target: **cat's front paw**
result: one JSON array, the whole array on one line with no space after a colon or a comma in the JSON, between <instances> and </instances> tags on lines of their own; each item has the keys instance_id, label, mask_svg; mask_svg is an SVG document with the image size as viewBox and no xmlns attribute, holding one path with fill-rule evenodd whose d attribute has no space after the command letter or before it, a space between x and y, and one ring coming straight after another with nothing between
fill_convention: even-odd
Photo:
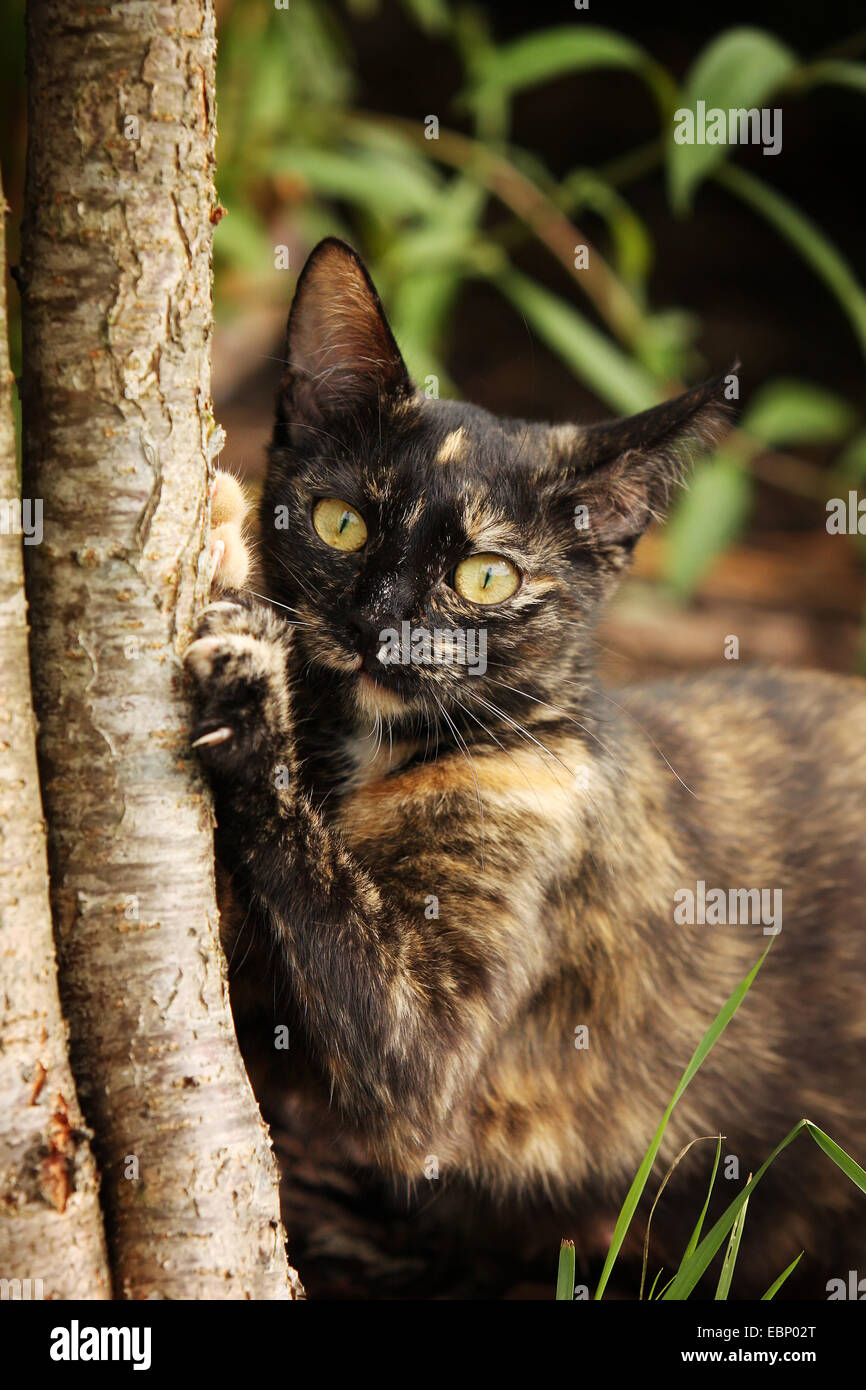
<instances>
[{"instance_id":1,"label":"cat's front paw","mask_svg":"<svg viewBox=\"0 0 866 1390\"><path fill-rule=\"evenodd\" d=\"M268 607L236 595L211 604L201 616L194 639L185 653L184 662L194 681L196 717L191 742L211 771L228 773L249 782L285 757L290 735L290 698L287 668L290 638L287 627Z\"/></svg>"},{"instance_id":2,"label":"cat's front paw","mask_svg":"<svg viewBox=\"0 0 866 1390\"><path fill-rule=\"evenodd\" d=\"M218 469L210 486L211 516L210 550L211 554L211 583L216 590L242 590L250 576L252 561L248 523L250 503L243 485L231 474Z\"/></svg>"}]
</instances>

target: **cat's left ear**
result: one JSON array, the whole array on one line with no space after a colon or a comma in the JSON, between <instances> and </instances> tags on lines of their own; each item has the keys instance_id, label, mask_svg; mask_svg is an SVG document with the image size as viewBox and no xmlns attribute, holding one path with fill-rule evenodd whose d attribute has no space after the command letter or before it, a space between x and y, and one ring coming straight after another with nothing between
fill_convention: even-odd
<instances>
[{"instance_id":1,"label":"cat's left ear","mask_svg":"<svg viewBox=\"0 0 866 1390\"><path fill-rule=\"evenodd\" d=\"M277 413L288 426L313 426L345 416L354 418L413 391L412 383L371 280L357 253L343 241L329 236L313 249L299 278L287 328L287 369L281 381Z\"/></svg>"},{"instance_id":2,"label":"cat's left ear","mask_svg":"<svg viewBox=\"0 0 866 1390\"><path fill-rule=\"evenodd\" d=\"M571 501L584 508L585 516L574 515L585 525L577 527L575 539L590 546L617 547L629 551L652 519L663 516L674 488L684 482L694 455L713 449L732 426L732 410L725 393L739 368L738 362L730 371L657 406L630 417L585 427L556 427L551 431L552 473L550 480L562 500L566 490Z\"/></svg>"}]
</instances>

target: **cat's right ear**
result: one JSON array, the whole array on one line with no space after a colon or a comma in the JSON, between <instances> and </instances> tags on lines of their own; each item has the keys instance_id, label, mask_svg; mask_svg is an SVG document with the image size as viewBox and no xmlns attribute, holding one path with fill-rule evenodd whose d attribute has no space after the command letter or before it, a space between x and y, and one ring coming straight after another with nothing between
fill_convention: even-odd
<instances>
[{"instance_id":1,"label":"cat's right ear","mask_svg":"<svg viewBox=\"0 0 866 1390\"><path fill-rule=\"evenodd\" d=\"M303 443L305 431L332 425L343 417L354 422L413 392L412 383L369 275L356 252L340 239L329 237L318 244L311 253L299 278L287 328L286 370L281 381L277 404L278 422L288 428L294 443Z\"/></svg>"},{"instance_id":2,"label":"cat's right ear","mask_svg":"<svg viewBox=\"0 0 866 1390\"><path fill-rule=\"evenodd\" d=\"M574 510L574 542L617 566L624 563L652 519L663 517L675 488L683 483L695 454L713 449L732 426L732 411L725 394L739 367L739 362L725 373L639 414L586 427L556 427L550 432L553 466L547 473L547 486L558 498L560 507Z\"/></svg>"}]
</instances>

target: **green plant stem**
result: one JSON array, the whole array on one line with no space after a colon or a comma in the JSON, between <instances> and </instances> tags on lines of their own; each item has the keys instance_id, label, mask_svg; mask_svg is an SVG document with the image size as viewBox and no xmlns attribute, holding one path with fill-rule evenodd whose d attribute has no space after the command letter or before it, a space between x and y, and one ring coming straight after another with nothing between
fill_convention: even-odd
<instances>
[{"instance_id":1,"label":"green plant stem","mask_svg":"<svg viewBox=\"0 0 866 1390\"><path fill-rule=\"evenodd\" d=\"M644 321L643 309L581 229L567 217L558 205L501 153L491 151L478 141L453 131L440 129L436 142L426 140L424 130L416 121L357 110L350 117L401 131L439 162L473 175L523 222L560 263L592 302L612 333L630 348L639 338ZM574 267L575 248L582 245L588 248L588 265L577 274Z\"/></svg>"}]
</instances>

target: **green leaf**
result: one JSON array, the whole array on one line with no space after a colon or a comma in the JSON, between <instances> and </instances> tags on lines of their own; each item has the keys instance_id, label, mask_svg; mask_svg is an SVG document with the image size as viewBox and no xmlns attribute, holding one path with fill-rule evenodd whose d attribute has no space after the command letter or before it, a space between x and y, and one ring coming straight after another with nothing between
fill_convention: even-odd
<instances>
[{"instance_id":1,"label":"green leaf","mask_svg":"<svg viewBox=\"0 0 866 1390\"><path fill-rule=\"evenodd\" d=\"M435 209L418 224L404 228L399 237L389 243L382 259L382 264L397 290L417 275L449 269L457 276L471 272L485 274L502 268L508 263L504 251L486 236L479 233L479 225L486 203L486 191L470 179L461 177L451 181L437 200Z\"/></svg>"},{"instance_id":2,"label":"green leaf","mask_svg":"<svg viewBox=\"0 0 866 1390\"><path fill-rule=\"evenodd\" d=\"M452 310L462 282L472 276L489 274L508 263L504 251L477 231L486 202L486 191L471 180L463 177L452 180L439 200L435 212L416 225L405 227L400 237L392 241L380 265L392 287L389 299L392 326L412 374L422 379L432 373L440 377L440 386L445 386L440 359Z\"/></svg>"},{"instance_id":3,"label":"green leaf","mask_svg":"<svg viewBox=\"0 0 866 1390\"><path fill-rule=\"evenodd\" d=\"M768 32L751 28L736 28L726 32L709 44L698 57L686 78L679 109L696 113L698 100L705 103L705 110L720 108L725 111L761 108L772 93L782 86L796 69L798 60L793 51ZM731 147L727 144L677 143L675 125L668 144L668 173L671 201L677 211L687 210L696 187L709 171L725 159ZM700 133L696 124L694 137Z\"/></svg>"},{"instance_id":4,"label":"green leaf","mask_svg":"<svg viewBox=\"0 0 866 1390\"><path fill-rule=\"evenodd\" d=\"M455 301L460 280L451 270L420 271L408 279L400 282L389 297L390 321L411 375L421 383L431 374L438 376L442 387L441 341L444 335L446 321Z\"/></svg>"},{"instance_id":5,"label":"green leaf","mask_svg":"<svg viewBox=\"0 0 866 1390\"><path fill-rule=\"evenodd\" d=\"M741 532L747 517L753 493L752 477L737 458L721 448L711 460L695 469L688 489L682 493L675 505L666 529L665 548L665 579L679 597L685 598L691 594L717 558Z\"/></svg>"},{"instance_id":6,"label":"green leaf","mask_svg":"<svg viewBox=\"0 0 866 1390\"><path fill-rule=\"evenodd\" d=\"M514 269L493 276L493 281L523 315L542 340L565 362L567 366L613 409L625 414L638 412L658 402L659 394L653 377L584 318L568 303Z\"/></svg>"},{"instance_id":7,"label":"green leaf","mask_svg":"<svg viewBox=\"0 0 866 1390\"><path fill-rule=\"evenodd\" d=\"M646 226L616 189L591 169L576 169L563 180L560 189L560 204L564 211L572 213L589 208L605 219L612 236L616 268L621 278L631 285L644 285L652 267L653 253L652 239Z\"/></svg>"},{"instance_id":8,"label":"green leaf","mask_svg":"<svg viewBox=\"0 0 866 1390\"><path fill-rule=\"evenodd\" d=\"M262 276L268 274L273 268L273 249L263 223L241 206L233 203L228 209L228 215L222 218L214 234L214 253L217 258L237 269Z\"/></svg>"},{"instance_id":9,"label":"green leaf","mask_svg":"<svg viewBox=\"0 0 866 1390\"><path fill-rule=\"evenodd\" d=\"M618 1216L610 1246L594 1297L601 1299L617 1257L652 1169L653 1164L672 1113L679 1100L715 1043L724 1031L745 997L772 946L772 940L756 964L723 1005L695 1050L681 1078L634 1179ZM702 1242L688 1263L694 1262L706 1241ZM680 1278L679 1273L673 1282Z\"/></svg>"},{"instance_id":10,"label":"green leaf","mask_svg":"<svg viewBox=\"0 0 866 1390\"><path fill-rule=\"evenodd\" d=\"M602 68L626 69L641 75L652 89L661 108L667 113L675 96L675 87L667 73L638 45L615 31L596 26L547 28L488 51L479 67L473 100L492 97L509 98L522 89L571 73Z\"/></svg>"},{"instance_id":11,"label":"green leaf","mask_svg":"<svg viewBox=\"0 0 866 1390\"><path fill-rule=\"evenodd\" d=\"M645 315L640 324L633 343L634 350L642 364L646 366L656 378L663 380L675 380L685 375L690 356L690 348L697 336L700 325L697 316L680 309L672 308L658 311Z\"/></svg>"},{"instance_id":12,"label":"green leaf","mask_svg":"<svg viewBox=\"0 0 866 1390\"><path fill-rule=\"evenodd\" d=\"M439 34L446 32L451 25L451 17L448 6L444 0L402 0L403 7L418 26L428 33Z\"/></svg>"},{"instance_id":13,"label":"green leaf","mask_svg":"<svg viewBox=\"0 0 866 1390\"><path fill-rule=\"evenodd\" d=\"M801 79L804 87L826 84L851 87L866 94L866 65L843 60L823 60L802 69L798 77L798 86Z\"/></svg>"},{"instance_id":14,"label":"green leaf","mask_svg":"<svg viewBox=\"0 0 866 1390\"><path fill-rule=\"evenodd\" d=\"M778 1277L763 1295L761 1301L771 1301L798 1264L804 1252L801 1252Z\"/></svg>"},{"instance_id":15,"label":"green leaf","mask_svg":"<svg viewBox=\"0 0 866 1390\"><path fill-rule=\"evenodd\" d=\"M834 472L842 478L849 479L859 482L866 479L866 432L861 432L851 439L835 462Z\"/></svg>"},{"instance_id":16,"label":"green leaf","mask_svg":"<svg viewBox=\"0 0 866 1390\"><path fill-rule=\"evenodd\" d=\"M573 1301L575 1282L575 1248L572 1240L562 1239L560 1251L555 1299Z\"/></svg>"},{"instance_id":17,"label":"green leaf","mask_svg":"<svg viewBox=\"0 0 866 1390\"><path fill-rule=\"evenodd\" d=\"M336 198L361 205L380 217L407 217L429 213L434 210L441 193L441 183L430 165L408 152L404 155L385 150L365 149L338 150L315 148L292 147L270 153L263 158L261 166L269 174L294 175L307 181L319 196Z\"/></svg>"},{"instance_id":18,"label":"green leaf","mask_svg":"<svg viewBox=\"0 0 866 1390\"><path fill-rule=\"evenodd\" d=\"M748 1205L748 1200L742 1206L732 1228L728 1246L723 1263L718 1282L714 1301L726 1301L729 1295L731 1283L738 1253Z\"/></svg>"},{"instance_id":19,"label":"green leaf","mask_svg":"<svg viewBox=\"0 0 866 1390\"><path fill-rule=\"evenodd\" d=\"M715 177L727 189L751 205L794 247L834 294L840 306L847 315L857 337L864 356L866 356L866 293L846 261L818 227L785 198L746 170L736 166L727 166L716 171Z\"/></svg>"},{"instance_id":20,"label":"green leaf","mask_svg":"<svg viewBox=\"0 0 866 1390\"><path fill-rule=\"evenodd\" d=\"M816 444L839 441L848 435L856 424L857 414L846 401L835 393L806 381L779 379L763 387L752 400L742 418L742 429L765 446L789 446L795 444Z\"/></svg>"}]
</instances>

